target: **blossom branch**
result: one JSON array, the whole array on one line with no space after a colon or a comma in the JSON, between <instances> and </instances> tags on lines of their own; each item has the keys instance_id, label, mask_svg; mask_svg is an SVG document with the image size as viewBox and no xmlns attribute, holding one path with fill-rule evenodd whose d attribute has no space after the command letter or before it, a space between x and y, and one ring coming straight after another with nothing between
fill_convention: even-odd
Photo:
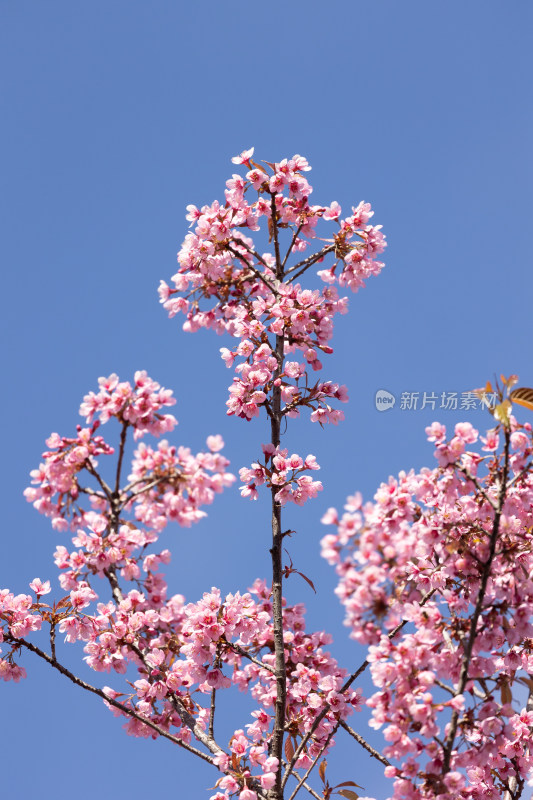
<instances>
[{"instance_id":1,"label":"blossom branch","mask_svg":"<svg viewBox=\"0 0 533 800\"><path fill-rule=\"evenodd\" d=\"M276 289L263 274L247 261L243 256L243 255L236 250L228 243L227 247L230 252L236 257L240 259L245 265L261 282L265 284L270 291L275 295L278 293ZM254 252L255 255L255 251L250 251Z\"/></svg>"},{"instance_id":2,"label":"blossom branch","mask_svg":"<svg viewBox=\"0 0 533 800\"><path fill-rule=\"evenodd\" d=\"M282 264L283 268L285 268L286 263L292 252L295 243L303 227L304 223L300 223L295 231L294 231L291 242L287 250L284 258Z\"/></svg>"},{"instance_id":3,"label":"blossom branch","mask_svg":"<svg viewBox=\"0 0 533 800\"><path fill-rule=\"evenodd\" d=\"M292 757L289 766L284 775L282 782L283 787L286 785L290 772L312 736L322 720L331 709L330 704L326 704L315 718L311 727L303 737ZM360 665L347 679L339 691L340 694L344 694L353 683L367 668L370 663L366 658ZM391 640L401 630L407 625L407 620L403 620L399 624L392 629L386 636ZM424 606L436 591L436 589L431 589L421 599L419 605ZM321 755L325 750L327 745L324 745L321 751ZM334 730L338 728L338 724Z\"/></svg>"},{"instance_id":4,"label":"blossom branch","mask_svg":"<svg viewBox=\"0 0 533 800\"><path fill-rule=\"evenodd\" d=\"M113 698L106 695L104 691L93 686L75 675L55 658L28 641L7 635L6 641L14 643L27 649L45 661L64 676L83 689L96 695L125 715L134 719L150 728L163 737L208 762L214 765L213 758L174 736L156 723Z\"/></svg>"},{"instance_id":5,"label":"blossom branch","mask_svg":"<svg viewBox=\"0 0 533 800\"><path fill-rule=\"evenodd\" d=\"M316 253L315 253L299 262L288 269L286 275L292 275L290 280L293 281L307 270L311 266L325 257L329 252L334 252L337 244L333 243L330 245L326 246ZM292 274L298 270L297 274Z\"/></svg>"},{"instance_id":6,"label":"blossom branch","mask_svg":"<svg viewBox=\"0 0 533 800\"><path fill-rule=\"evenodd\" d=\"M496 552L496 546L500 530L500 525L507 489L507 482L509 466L510 434L508 427L504 427L504 434L505 438L502 475L500 475L500 487L498 495L497 507L495 511L492 529L489 542L489 553L483 567L476 604L471 618L468 638L464 651L459 681L455 695L462 695L469 679L469 669L475 641L477 636L477 625L482 612L489 578L491 574L492 565ZM444 777L450 770L451 758L459 721L459 711L454 708L444 746L442 774Z\"/></svg>"},{"instance_id":7,"label":"blossom branch","mask_svg":"<svg viewBox=\"0 0 533 800\"><path fill-rule=\"evenodd\" d=\"M259 659L253 656L244 648L237 644L233 642L226 641L224 644L236 653L247 659L251 662L262 669L266 670L272 674L275 674L275 669L269 665L265 663Z\"/></svg>"}]
</instances>

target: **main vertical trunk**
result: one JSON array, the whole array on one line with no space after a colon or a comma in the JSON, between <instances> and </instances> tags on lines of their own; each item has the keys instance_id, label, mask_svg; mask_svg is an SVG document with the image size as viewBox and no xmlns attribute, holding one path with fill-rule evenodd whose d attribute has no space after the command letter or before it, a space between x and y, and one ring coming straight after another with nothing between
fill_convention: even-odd
<instances>
[{"instance_id":1,"label":"main vertical trunk","mask_svg":"<svg viewBox=\"0 0 533 800\"><path fill-rule=\"evenodd\" d=\"M271 549L272 565L272 593L275 657L276 695L274 728L271 746L271 754L279 760L276 784L270 793L274 800L282 800L283 793L281 786L284 728L285 724L286 684L282 607L282 546L281 505L276 501L275 496L280 487L272 486L272 545ZM271 438L272 444L277 448L280 443L281 403L281 388L274 385L272 399ZM283 371L284 338L280 336L276 336L276 354L278 361L276 377Z\"/></svg>"}]
</instances>

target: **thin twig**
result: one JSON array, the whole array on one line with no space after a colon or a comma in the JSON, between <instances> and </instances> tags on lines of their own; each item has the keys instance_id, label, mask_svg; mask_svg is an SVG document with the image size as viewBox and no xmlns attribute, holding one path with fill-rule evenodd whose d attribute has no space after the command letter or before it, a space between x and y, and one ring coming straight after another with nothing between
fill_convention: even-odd
<instances>
[{"instance_id":1,"label":"thin twig","mask_svg":"<svg viewBox=\"0 0 533 800\"><path fill-rule=\"evenodd\" d=\"M78 485L77 490L79 491L78 492L86 494L90 496L95 496L99 498L105 500L109 500L107 499L106 495L92 489L84 487Z\"/></svg>"},{"instance_id":2,"label":"thin twig","mask_svg":"<svg viewBox=\"0 0 533 800\"><path fill-rule=\"evenodd\" d=\"M295 789L290 796L288 800L294 800L297 794L304 784L311 773L324 752L327 748L332 737L333 737L335 730L332 730L329 735L324 745L302 778L300 778L299 782ZM288 774L286 770L286 775ZM292 772L292 766L291 769Z\"/></svg>"},{"instance_id":3,"label":"thin twig","mask_svg":"<svg viewBox=\"0 0 533 800\"><path fill-rule=\"evenodd\" d=\"M51 655L53 660L56 661L56 650L55 646L56 632L56 624L53 620L50 624L50 639Z\"/></svg>"},{"instance_id":4,"label":"thin twig","mask_svg":"<svg viewBox=\"0 0 533 800\"><path fill-rule=\"evenodd\" d=\"M235 643L229 642L224 642L228 647L238 654L247 659L259 667L268 671L272 674L275 674L275 670L274 668L251 655L243 648Z\"/></svg>"},{"instance_id":5,"label":"thin twig","mask_svg":"<svg viewBox=\"0 0 533 800\"><path fill-rule=\"evenodd\" d=\"M530 462L527 466L523 468L520 472L516 474L508 484L508 488L510 488L521 478L525 475L532 471L533 467L533 462Z\"/></svg>"},{"instance_id":6,"label":"thin twig","mask_svg":"<svg viewBox=\"0 0 533 800\"><path fill-rule=\"evenodd\" d=\"M154 478L137 492L133 492L123 500L120 506L120 509L124 508L130 501L153 488L159 484L165 481L175 480L180 477L181 473L176 474L178 475L164 475ZM128 484L123 490L122 494L130 491L133 487L146 480L145 478L141 478Z\"/></svg>"},{"instance_id":7,"label":"thin twig","mask_svg":"<svg viewBox=\"0 0 533 800\"><path fill-rule=\"evenodd\" d=\"M453 696L455 695L455 693L452 687L447 686L446 684L441 681L437 679L434 680L435 685L439 686L442 689Z\"/></svg>"},{"instance_id":8,"label":"thin twig","mask_svg":"<svg viewBox=\"0 0 533 800\"><path fill-rule=\"evenodd\" d=\"M298 263L294 265L287 271L287 275L292 275L291 280L291 282L305 272L310 267L329 253L334 251L336 247L336 243L334 243L325 247L321 250ZM291 274L297 270L299 270L296 275Z\"/></svg>"},{"instance_id":9,"label":"thin twig","mask_svg":"<svg viewBox=\"0 0 533 800\"><path fill-rule=\"evenodd\" d=\"M496 512L497 504L486 492L475 476L471 475L471 473L464 467L457 463L455 465L456 469L464 475L469 481L473 483L476 489Z\"/></svg>"},{"instance_id":10,"label":"thin twig","mask_svg":"<svg viewBox=\"0 0 533 800\"><path fill-rule=\"evenodd\" d=\"M119 495L121 473L127 434L127 430L129 423L123 420L120 438L119 450L115 483L114 494L115 499L118 499Z\"/></svg>"},{"instance_id":11,"label":"thin twig","mask_svg":"<svg viewBox=\"0 0 533 800\"><path fill-rule=\"evenodd\" d=\"M285 257L282 263L283 268L284 268L289 257L292 251L294 245L303 227L304 223L302 221L299 225L296 231L294 231L292 239L288 249L287 250Z\"/></svg>"},{"instance_id":12,"label":"thin twig","mask_svg":"<svg viewBox=\"0 0 533 800\"><path fill-rule=\"evenodd\" d=\"M269 265L267 263L263 258L256 250L252 248L242 239L233 237L233 241L238 245L241 246L245 249L259 261L265 268L270 269Z\"/></svg>"},{"instance_id":13,"label":"thin twig","mask_svg":"<svg viewBox=\"0 0 533 800\"><path fill-rule=\"evenodd\" d=\"M275 258L277 270L276 269L278 281L281 279L281 273L283 273L283 264L281 261L279 243L277 219L276 201L275 203L276 193L270 193L271 201L271 219L274 242L275 250Z\"/></svg>"},{"instance_id":14,"label":"thin twig","mask_svg":"<svg viewBox=\"0 0 533 800\"><path fill-rule=\"evenodd\" d=\"M87 459L84 465L87 470L97 481L100 485L105 494L106 497L111 504L113 494L110 487L107 484L95 469L89 459Z\"/></svg>"},{"instance_id":15,"label":"thin twig","mask_svg":"<svg viewBox=\"0 0 533 800\"><path fill-rule=\"evenodd\" d=\"M358 742L371 756L379 761L386 766L390 766L390 761L382 755L373 747L358 733L353 729L343 720L339 720L338 724Z\"/></svg>"},{"instance_id":16,"label":"thin twig","mask_svg":"<svg viewBox=\"0 0 533 800\"><path fill-rule=\"evenodd\" d=\"M319 795L310 785L305 782L301 785L317 800L323 800L323 796ZM300 775L295 771L293 769L292 774L298 781L300 779ZM287 762L284 759L282 763L285 768L287 766Z\"/></svg>"},{"instance_id":17,"label":"thin twig","mask_svg":"<svg viewBox=\"0 0 533 800\"><path fill-rule=\"evenodd\" d=\"M276 297L277 294L277 290L260 271L255 268L255 266L251 265L242 254L232 248L231 245L227 245L228 249L233 255L241 260L245 264L247 268L255 274L257 278L263 282Z\"/></svg>"}]
</instances>

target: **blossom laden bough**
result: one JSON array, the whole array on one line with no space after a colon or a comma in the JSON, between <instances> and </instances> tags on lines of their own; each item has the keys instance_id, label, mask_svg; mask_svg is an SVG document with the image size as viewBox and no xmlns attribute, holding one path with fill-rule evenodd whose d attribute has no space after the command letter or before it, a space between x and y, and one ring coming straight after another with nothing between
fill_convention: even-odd
<instances>
[{"instance_id":1,"label":"blossom laden bough","mask_svg":"<svg viewBox=\"0 0 533 800\"><path fill-rule=\"evenodd\" d=\"M513 418L482 436L468 423L456 424L453 438L446 440L446 428L437 422L427 428L428 439L436 444L437 468L401 474L380 487L373 502L363 505L360 497L351 498L342 517L331 508L322 521L337 528L337 533L327 535L322 542L324 558L335 565L340 578L337 592L346 610L346 622L353 638L369 647L368 663L376 692L367 702L372 711L374 728L383 729L386 744L383 754L399 764L387 767L386 774L394 780L394 798L430 799L504 797L519 797L533 768L533 754L530 745L533 728L533 707L519 708L525 696L533 694L530 676L533 670L533 490L531 425L518 425ZM481 452L469 448L480 442Z\"/></svg>"},{"instance_id":2,"label":"blossom laden bough","mask_svg":"<svg viewBox=\"0 0 533 800\"><path fill-rule=\"evenodd\" d=\"M338 423L343 414L329 405L327 398L347 401L346 389L330 382L319 385L310 383L308 370L316 371L322 368L319 355L333 352L330 343L335 313L347 313L347 298L339 298L334 282L357 291L369 275L378 275L384 265L375 258L386 248L381 226L368 225L373 213L369 203L360 203L347 218L339 219L342 210L336 201L328 206L310 205L312 188L301 173L311 168L301 155L263 166L252 160L253 148L234 158L234 163L252 167L244 178L236 174L227 183L225 205L216 201L210 206L189 206L187 217L195 227L187 236L178 255L179 269L172 279L172 287L161 281L160 299L171 317L178 313L186 314L185 330L194 331L206 327L242 340L235 349L222 348L221 355L229 368L237 362L228 402L228 413L249 420L258 415L261 405L270 413L269 396L276 382L281 389L284 415L297 416L301 407L310 407L312 421ZM330 257L332 264L317 273L328 285L322 290L304 288L295 280L316 264L321 264ZM332 232L323 247L303 260L299 256L317 237L318 225L332 222L338 230ZM248 233L257 231L264 220L274 244L274 252L260 253ZM299 353L303 360L289 362L283 370L279 361L287 355ZM287 250L281 254L281 232L289 234ZM275 336L283 339L283 349L276 351Z\"/></svg>"}]
</instances>

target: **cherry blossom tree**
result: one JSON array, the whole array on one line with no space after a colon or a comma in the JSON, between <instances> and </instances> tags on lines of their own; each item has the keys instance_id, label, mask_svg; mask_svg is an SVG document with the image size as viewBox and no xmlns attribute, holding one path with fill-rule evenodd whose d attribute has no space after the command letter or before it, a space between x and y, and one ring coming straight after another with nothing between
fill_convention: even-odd
<instances>
[{"instance_id":1,"label":"cherry blossom tree","mask_svg":"<svg viewBox=\"0 0 533 800\"><path fill-rule=\"evenodd\" d=\"M322 426L344 419L338 405L348 400L346 387L317 376L331 347L334 314L347 312L348 302L338 289L358 291L369 276L380 274L385 240L368 203L361 202L344 218L339 204L311 205L307 160L299 155L274 163L253 160L253 148L232 160L243 171L227 181L224 202L186 209L191 228L178 254L179 271L159 288L160 299L170 318L183 313L186 332L209 328L233 341L233 348L221 347L221 357L234 372L226 412L247 422L265 413L271 430L254 463L239 470L241 496L254 500L264 490L271 498L271 576L251 580L250 592L222 595L215 587L190 604L169 590L161 570L172 555L158 544L169 521L187 527L200 521L217 494L234 484L221 436L208 436L206 451L195 454L164 439L156 445L139 440L171 433L177 421L167 410L174 402L173 394L139 371L131 384L111 375L84 398L79 411L86 421L71 438L52 434L26 496L75 547L58 546L55 555L62 597L49 602L50 580L32 580L31 595L0 591L0 673L6 681L27 677L20 657L30 652L82 688L99 696L133 736L163 738L214 766L216 787L210 800L293 800L301 791L326 800L335 794L356 800L358 786L350 779L331 785L324 757L342 732L383 764L394 798L521 798L531 766L533 635L531 426L518 424L511 413L512 379L497 388L496 426L483 438L468 424L457 425L451 441L437 422L427 432L436 445L437 467L391 479L366 506L356 494L341 517L331 508L322 521L337 528L323 539L323 555L339 572L339 591L352 637L369 649L363 664L341 667L327 650L328 633L306 631L303 605L287 605L282 583L296 569L284 563L284 505L302 505L321 491L316 456L292 454L280 443L291 419L303 413ZM231 720L232 735L225 742L215 735L218 693L237 687L254 703L250 718ZM66 643L82 642L88 666L111 675L112 686L92 686L65 666L59 652L58 632ZM348 720L365 703L372 711L372 726L384 727L384 752L378 752ZM355 682L368 669L376 691L365 699ZM305 288L300 281L317 271L323 288ZM101 434L106 424L116 427L116 447ZM136 445L127 477L124 466L131 437Z\"/></svg>"}]
</instances>

